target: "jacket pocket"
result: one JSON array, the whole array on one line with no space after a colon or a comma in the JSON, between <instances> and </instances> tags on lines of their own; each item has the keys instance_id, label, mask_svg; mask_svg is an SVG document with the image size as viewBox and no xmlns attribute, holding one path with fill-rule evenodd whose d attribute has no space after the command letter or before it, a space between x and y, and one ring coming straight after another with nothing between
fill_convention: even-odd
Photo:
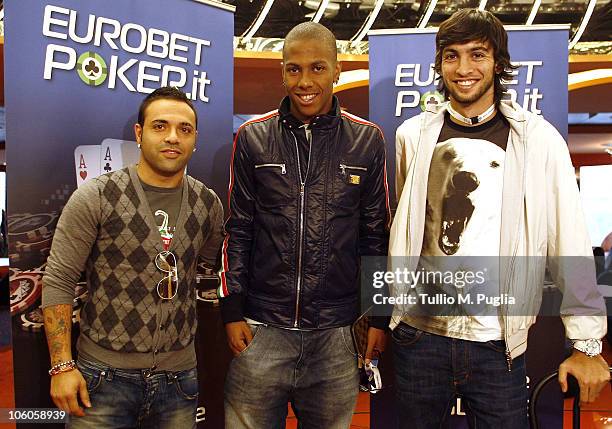
<instances>
[{"instance_id":1,"label":"jacket pocket","mask_svg":"<svg viewBox=\"0 0 612 429\"><path fill-rule=\"evenodd\" d=\"M344 163L340 162L338 166L334 179L333 197L331 203L336 206L353 209L357 209L359 207L361 191L367 172L367 167L362 166L351 163Z\"/></svg>"},{"instance_id":2,"label":"jacket pocket","mask_svg":"<svg viewBox=\"0 0 612 429\"><path fill-rule=\"evenodd\" d=\"M264 163L266 164L261 164L255 165L255 169L266 168L279 168L282 175L286 174L286 164L282 163Z\"/></svg>"},{"instance_id":3,"label":"jacket pocket","mask_svg":"<svg viewBox=\"0 0 612 429\"><path fill-rule=\"evenodd\" d=\"M264 207L271 208L285 206L291 200L291 188L288 177L286 163L259 163L254 166L254 171L256 194L257 203Z\"/></svg>"}]
</instances>

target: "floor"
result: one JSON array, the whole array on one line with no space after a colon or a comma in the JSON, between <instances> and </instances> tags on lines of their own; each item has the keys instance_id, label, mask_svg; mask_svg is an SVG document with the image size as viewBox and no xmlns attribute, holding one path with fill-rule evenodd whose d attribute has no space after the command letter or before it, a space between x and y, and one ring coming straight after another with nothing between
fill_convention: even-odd
<instances>
[{"instance_id":1,"label":"floor","mask_svg":"<svg viewBox=\"0 0 612 429\"><path fill-rule=\"evenodd\" d=\"M13 408L15 407L14 398L13 367L13 363L12 348L6 347L0 350L0 409ZM15 428L15 425L6 423L4 424L0 423L0 428L3 429Z\"/></svg>"}]
</instances>

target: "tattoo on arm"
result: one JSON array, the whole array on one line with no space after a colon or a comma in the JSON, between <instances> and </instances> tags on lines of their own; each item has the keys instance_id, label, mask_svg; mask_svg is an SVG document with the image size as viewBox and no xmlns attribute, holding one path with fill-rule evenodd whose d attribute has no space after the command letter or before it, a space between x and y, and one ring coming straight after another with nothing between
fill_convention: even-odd
<instances>
[{"instance_id":1,"label":"tattoo on arm","mask_svg":"<svg viewBox=\"0 0 612 429\"><path fill-rule=\"evenodd\" d=\"M65 304L48 307L43 310L45 329L50 356L52 366L58 363L72 359L71 344L72 305Z\"/></svg>"}]
</instances>

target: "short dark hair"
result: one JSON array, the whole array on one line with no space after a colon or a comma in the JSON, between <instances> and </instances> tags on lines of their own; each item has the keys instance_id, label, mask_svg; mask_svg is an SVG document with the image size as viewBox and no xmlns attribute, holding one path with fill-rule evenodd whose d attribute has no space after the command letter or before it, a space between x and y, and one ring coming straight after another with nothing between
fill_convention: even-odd
<instances>
[{"instance_id":1,"label":"short dark hair","mask_svg":"<svg viewBox=\"0 0 612 429\"><path fill-rule=\"evenodd\" d=\"M465 43L476 40L484 42L489 42L493 49L495 68L501 71L495 73L494 86L494 98L496 103L500 102L506 89L502 81L511 81L512 77L511 71L517 68L511 64L508 48L508 37L501 21L489 11L472 8L458 10L441 24L436 35L435 71L441 75L442 53L447 46L458 43ZM438 90L447 97L448 95L442 78L439 80Z\"/></svg>"},{"instance_id":2,"label":"short dark hair","mask_svg":"<svg viewBox=\"0 0 612 429\"><path fill-rule=\"evenodd\" d=\"M283 46L283 59L285 59L286 50L286 46L295 41L310 40L315 40L328 48L335 61L337 61L337 49L336 38L330 30L322 24L310 21L306 21L295 26L289 31L285 38Z\"/></svg>"},{"instance_id":3,"label":"short dark hair","mask_svg":"<svg viewBox=\"0 0 612 429\"><path fill-rule=\"evenodd\" d=\"M138 123L142 128L144 125L144 115L147 107L154 101L161 99L169 99L184 102L191 108L195 116L195 127L197 130L197 125L198 117L197 112L192 102L182 90L177 87L171 86L167 86L165 87L161 87L146 96L140 105L138 113Z\"/></svg>"}]
</instances>

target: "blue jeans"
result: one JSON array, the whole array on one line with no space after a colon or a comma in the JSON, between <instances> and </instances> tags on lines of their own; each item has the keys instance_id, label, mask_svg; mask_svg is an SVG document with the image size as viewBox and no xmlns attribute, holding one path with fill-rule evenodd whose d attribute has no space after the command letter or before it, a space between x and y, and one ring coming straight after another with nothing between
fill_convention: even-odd
<instances>
[{"instance_id":1,"label":"blue jeans","mask_svg":"<svg viewBox=\"0 0 612 429\"><path fill-rule=\"evenodd\" d=\"M347 429L350 425L359 389L359 381L356 354L349 327L310 331L294 331L262 325L250 325L254 336L246 349L231 362L225 385L225 427L229 429L275 429L284 428L287 414L287 403L291 403L301 429Z\"/></svg>"},{"instance_id":2,"label":"blue jeans","mask_svg":"<svg viewBox=\"0 0 612 429\"><path fill-rule=\"evenodd\" d=\"M450 338L424 332L401 322L392 332L394 360L400 428L422 428L430 429L448 427L448 419L455 397L460 395L471 428L524 429L529 427L527 411L528 395L524 354L512 361L512 370L508 371L505 355L505 343L501 341L476 342Z\"/></svg>"},{"instance_id":3,"label":"blue jeans","mask_svg":"<svg viewBox=\"0 0 612 429\"><path fill-rule=\"evenodd\" d=\"M86 417L71 417L66 427L71 429L92 428L100 429L109 428L159 428L195 428L198 391L197 368L176 372L155 372L150 374L145 370L129 370L110 368L99 363L79 359L77 365L86 382L92 406L85 409Z\"/></svg>"}]
</instances>

